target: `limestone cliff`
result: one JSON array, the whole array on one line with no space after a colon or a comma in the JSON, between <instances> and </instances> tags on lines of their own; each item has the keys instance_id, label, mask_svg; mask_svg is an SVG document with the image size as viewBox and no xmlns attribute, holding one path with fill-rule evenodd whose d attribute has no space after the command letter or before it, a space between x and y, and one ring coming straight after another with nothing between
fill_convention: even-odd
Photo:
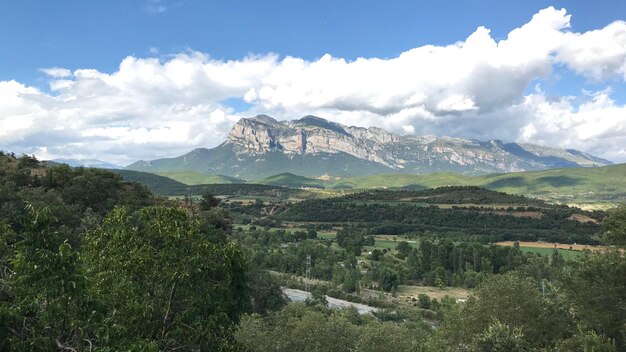
<instances>
[{"instance_id":1,"label":"limestone cliff","mask_svg":"<svg viewBox=\"0 0 626 352\"><path fill-rule=\"evenodd\" d=\"M227 142L234 146L237 154L256 155L277 151L287 154L301 154L344 153L365 160L377 163L393 169L414 172L453 171L457 168L466 169L470 167L474 168L474 173L507 172L541 169L565 166L601 166L611 163L581 152L533 145L506 144L498 140L483 142L475 140L447 137L423 136L401 136L376 127L364 128L337 124L318 117L308 116L292 121L278 121L266 115L250 118L243 118L235 125L228 136Z\"/></svg>"}]
</instances>

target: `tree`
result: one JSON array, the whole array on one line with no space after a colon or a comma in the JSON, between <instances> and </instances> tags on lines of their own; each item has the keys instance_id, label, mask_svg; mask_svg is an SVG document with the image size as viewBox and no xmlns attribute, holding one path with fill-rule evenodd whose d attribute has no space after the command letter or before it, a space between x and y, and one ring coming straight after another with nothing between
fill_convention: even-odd
<instances>
[{"instance_id":1,"label":"tree","mask_svg":"<svg viewBox=\"0 0 626 352\"><path fill-rule=\"evenodd\" d=\"M220 201L218 198L216 198L214 194L210 192L207 192L202 195L202 198L200 202L200 208L203 210L208 210L215 207L219 205Z\"/></svg>"},{"instance_id":2,"label":"tree","mask_svg":"<svg viewBox=\"0 0 626 352\"><path fill-rule=\"evenodd\" d=\"M411 245L406 241L402 241L397 244L396 249L398 251L406 256L408 256L412 249Z\"/></svg>"},{"instance_id":3,"label":"tree","mask_svg":"<svg viewBox=\"0 0 626 352\"><path fill-rule=\"evenodd\" d=\"M374 249L371 253L371 260L375 261L379 261L384 255L382 251L379 249Z\"/></svg>"},{"instance_id":4,"label":"tree","mask_svg":"<svg viewBox=\"0 0 626 352\"><path fill-rule=\"evenodd\" d=\"M389 292L397 288L398 284L398 275L396 271L385 266L381 271L380 276L380 285L383 290Z\"/></svg>"},{"instance_id":5,"label":"tree","mask_svg":"<svg viewBox=\"0 0 626 352\"><path fill-rule=\"evenodd\" d=\"M526 352L531 350L523 338L523 334L520 328L512 328L496 320L493 324L492 324L483 332L475 337L473 342L471 350L485 352Z\"/></svg>"},{"instance_id":6,"label":"tree","mask_svg":"<svg viewBox=\"0 0 626 352\"><path fill-rule=\"evenodd\" d=\"M611 341L602 336L599 335L592 331L579 331L571 337L567 339L558 342L555 348L555 352L615 352L615 349Z\"/></svg>"},{"instance_id":7,"label":"tree","mask_svg":"<svg viewBox=\"0 0 626 352\"><path fill-rule=\"evenodd\" d=\"M348 252L352 253L357 256L361 255L362 246L364 245L365 237L362 231L355 229L349 228L345 228L336 233L336 241L339 246L346 249Z\"/></svg>"},{"instance_id":8,"label":"tree","mask_svg":"<svg viewBox=\"0 0 626 352\"><path fill-rule=\"evenodd\" d=\"M60 349L85 349L93 338L85 329L94 317L86 298L85 278L78 261L78 254L67 241L67 233L55 229L55 220L47 208L38 210L28 205L27 214L22 223L22 231L18 234L12 232L8 226L4 226L0 222L0 270L0 326L0 350L21 350L44 351Z\"/></svg>"},{"instance_id":9,"label":"tree","mask_svg":"<svg viewBox=\"0 0 626 352\"><path fill-rule=\"evenodd\" d=\"M603 222L604 238L607 243L622 247L626 246L626 204L622 204L617 208L610 211L608 215Z\"/></svg>"},{"instance_id":10,"label":"tree","mask_svg":"<svg viewBox=\"0 0 626 352\"><path fill-rule=\"evenodd\" d=\"M598 333L615 340L616 349L620 352L626 350L625 341L626 320L626 257L617 248L601 253L593 253L574 263L574 268L564 273L562 280L566 295L573 304L575 314L584 324Z\"/></svg>"},{"instance_id":11,"label":"tree","mask_svg":"<svg viewBox=\"0 0 626 352\"><path fill-rule=\"evenodd\" d=\"M556 341L568 335L571 329L571 320L565 308L561 306L560 302L544 299L539 292L536 282L530 279L523 279L509 273L489 276L479 287L466 303L449 311L441 328L438 332L441 341L452 349L465 348L471 345L477 336L485 332L496 320L512 329L519 329L525 340L534 347L550 346Z\"/></svg>"},{"instance_id":12,"label":"tree","mask_svg":"<svg viewBox=\"0 0 626 352\"><path fill-rule=\"evenodd\" d=\"M420 307L426 309L430 309L431 305L431 300L429 296L425 294L421 293L418 296L418 303Z\"/></svg>"},{"instance_id":13,"label":"tree","mask_svg":"<svg viewBox=\"0 0 626 352\"><path fill-rule=\"evenodd\" d=\"M191 218L181 209L158 207L147 207L134 214L123 208L116 208L108 215L100 227L86 235L82 259L89 281L89 294L100 303L101 310L105 316L98 329L101 344L117 350L137 350L150 349L167 350L181 348L196 350L219 350L228 349L231 343L232 327L249 303L247 286L245 281L246 261L241 250L233 242L212 243L208 236L199 231L199 223Z\"/></svg>"},{"instance_id":14,"label":"tree","mask_svg":"<svg viewBox=\"0 0 626 352\"><path fill-rule=\"evenodd\" d=\"M281 309L286 303L286 298L275 278L266 270L257 268L252 270L248 273L248 280L251 302L250 312L261 314L266 314L271 311L276 311Z\"/></svg>"}]
</instances>

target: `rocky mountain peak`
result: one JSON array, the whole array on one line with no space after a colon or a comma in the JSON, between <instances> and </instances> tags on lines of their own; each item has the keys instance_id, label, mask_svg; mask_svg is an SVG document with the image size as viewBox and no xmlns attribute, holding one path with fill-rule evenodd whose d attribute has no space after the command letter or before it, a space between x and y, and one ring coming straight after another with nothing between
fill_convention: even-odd
<instances>
[{"instance_id":1,"label":"rocky mountain peak","mask_svg":"<svg viewBox=\"0 0 626 352\"><path fill-rule=\"evenodd\" d=\"M485 142L455 137L417 136L402 136L377 127L366 128L342 125L316 116L309 115L290 121L279 121L267 115L258 115L251 118L244 118L237 122L229 134L227 142L239 156L252 156L275 152L287 155L345 154L392 169L419 173L423 169L438 171L471 170L471 173L507 172L542 169L553 167L590 166L599 166L611 163L579 151L525 144L507 143L496 139Z\"/></svg>"},{"instance_id":2,"label":"rocky mountain peak","mask_svg":"<svg viewBox=\"0 0 626 352\"><path fill-rule=\"evenodd\" d=\"M400 172L418 174L440 172L452 172L466 174L480 174L538 170L567 167L588 167L608 165L612 162L575 150L526 144L510 143L495 139L488 141L441 136L402 136L377 127L367 128L343 125L314 116L306 116L290 121L279 121L267 115L258 115L254 117L240 119L233 127L226 141L213 149L198 149L177 158L135 163L127 168L142 171L188 170L253 179L285 172L311 177L337 177Z\"/></svg>"}]
</instances>

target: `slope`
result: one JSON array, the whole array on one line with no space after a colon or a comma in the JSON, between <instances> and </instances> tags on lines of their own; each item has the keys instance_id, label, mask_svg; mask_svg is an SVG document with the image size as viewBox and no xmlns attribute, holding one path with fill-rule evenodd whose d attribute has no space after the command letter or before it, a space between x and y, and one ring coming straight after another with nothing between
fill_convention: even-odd
<instances>
[{"instance_id":1,"label":"slope","mask_svg":"<svg viewBox=\"0 0 626 352\"><path fill-rule=\"evenodd\" d=\"M294 188L324 188L323 181L293 174L291 173L282 173L280 174L274 175L260 180L252 181L252 183L287 187Z\"/></svg>"},{"instance_id":2,"label":"slope","mask_svg":"<svg viewBox=\"0 0 626 352\"><path fill-rule=\"evenodd\" d=\"M410 187L421 188L430 188L451 185L472 185L514 194L521 194L567 202L588 202L592 201L613 202L621 202L626 201L626 163L594 168L567 168L550 170L521 172L480 176L468 176L449 173L428 174L424 175L392 174L345 178L326 186L330 188L341 189L386 188L405 188Z\"/></svg>"},{"instance_id":3,"label":"slope","mask_svg":"<svg viewBox=\"0 0 626 352\"><path fill-rule=\"evenodd\" d=\"M181 171L177 172L160 172L156 174L166 177L188 185L213 184L238 184L245 183L245 181L240 179L228 176L218 175L212 175L191 171Z\"/></svg>"}]
</instances>

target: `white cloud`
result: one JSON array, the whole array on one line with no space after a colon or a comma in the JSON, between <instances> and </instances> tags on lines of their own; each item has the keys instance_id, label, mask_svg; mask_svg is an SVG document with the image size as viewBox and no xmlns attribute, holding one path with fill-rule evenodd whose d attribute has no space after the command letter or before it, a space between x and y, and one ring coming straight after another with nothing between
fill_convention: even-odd
<instances>
[{"instance_id":1,"label":"white cloud","mask_svg":"<svg viewBox=\"0 0 626 352\"><path fill-rule=\"evenodd\" d=\"M570 69L570 73L600 82L623 85L626 78L626 24L618 21L598 30L581 33L570 31L570 17L565 11L548 8L536 13L529 22L511 31L505 39L496 42L486 27L479 27L464 41L445 46L429 45L411 49L392 59L362 58L351 61L326 55L314 61L289 56L282 58L275 54L252 56L230 61L216 60L204 53L190 52L159 58L126 57L115 72L107 73L88 68L71 71L61 68L41 69L50 78L50 94L14 81L0 82L0 148L58 157L98 158L121 164L137 160L179 155L197 147L213 147L222 142L233 123L241 116L265 113L284 119L314 114L345 124L382 127L401 133L449 135L483 139L498 138L505 140L540 143L580 149L618 161L626 161L626 106L612 100L610 90L575 97L547 97L538 85L532 94L525 93L534 80L551 77L553 67L558 64ZM234 98L251 104L250 110L239 114L222 102Z\"/></svg>"},{"instance_id":2,"label":"white cloud","mask_svg":"<svg viewBox=\"0 0 626 352\"><path fill-rule=\"evenodd\" d=\"M57 67L52 67L50 68L43 68L39 69L39 71L44 73L49 76L55 78L63 78L68 77L72 75L72 73L69 69Z\"/></svg>"}]
</instances>

